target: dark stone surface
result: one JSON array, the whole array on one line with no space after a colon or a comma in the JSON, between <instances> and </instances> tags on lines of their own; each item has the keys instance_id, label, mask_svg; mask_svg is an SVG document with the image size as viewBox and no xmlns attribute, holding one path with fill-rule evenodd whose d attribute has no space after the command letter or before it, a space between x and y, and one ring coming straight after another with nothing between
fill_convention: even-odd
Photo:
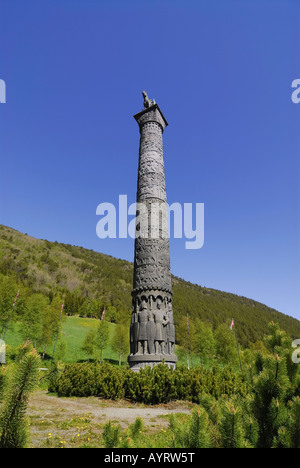
<instances>
[{"instance_id":1,"label":"dark stone surface","mask_svg":"<svg viewBox=\"0 0 300 468\"><path fill-rule=\"evenodd\" d=\"M133 369L137 370L145 365L154 365L164 360L169 365L173 367L177 359L174 353L175 337L175 331L172 308L172 286L171 281L166 193L162 134L168 124L159 107L154 100L149 99L146 92L143 92L145 109L134 116L139 125L140 133L140 141L137 192L137 220L135 246L133 287L132 296L132 317L130 329L130 337L131 353L127 360Z\"/></svg>"}]
</instances>

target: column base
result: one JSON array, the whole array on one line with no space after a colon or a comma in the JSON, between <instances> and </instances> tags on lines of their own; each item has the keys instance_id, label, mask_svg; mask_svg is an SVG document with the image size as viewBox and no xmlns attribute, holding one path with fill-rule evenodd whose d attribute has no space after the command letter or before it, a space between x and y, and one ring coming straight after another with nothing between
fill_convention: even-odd
<instances>
[{"instance_id":1,"label":"column base","mask_svg":"<svg viewBox=\"0 0 300 468\"><path fill-rule=\"evenodd\" d=\"M162 363L166 365L171 369L174 369L176 366L177 358L175 355L161 354L157 355L153 354L146 355L140 354L137 354L128 356L128 361L130 368L134 371L138 371L142 368L148 366L152 367Z\"/></svg>"}]
</instances>

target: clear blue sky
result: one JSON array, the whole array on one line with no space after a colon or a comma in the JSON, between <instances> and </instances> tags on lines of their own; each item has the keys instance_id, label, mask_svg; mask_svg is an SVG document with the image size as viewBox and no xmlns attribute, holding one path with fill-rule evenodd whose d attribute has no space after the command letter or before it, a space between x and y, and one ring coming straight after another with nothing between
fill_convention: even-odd
<instances>
[{"instance_id":1,"label":"clear blue sky","mask_svg":"<svg viewBox=\"0 0 300 468\"><path fill-rule=\"evenodd\" d=\"M291 82L300 77L300 2L296 0L160 0L101 0L0 0L0 76L7 84L7 104L0 104L0 148L1 154L0 223L37 237L77 245L133 261L133 239L101 240L96 237L96 206L102 202L117 203L119 194L127 194L129 203L135 202L137 175L139 132L132 115L142 110L142 89L155 98L170 124L163 134L168 202L205 203L205 244L201 250L185 250L183 240L170 240L172 273L194 283L252 298L300 319L300 189L300 106L291 102Z\"/></svg>"}]
</instances>

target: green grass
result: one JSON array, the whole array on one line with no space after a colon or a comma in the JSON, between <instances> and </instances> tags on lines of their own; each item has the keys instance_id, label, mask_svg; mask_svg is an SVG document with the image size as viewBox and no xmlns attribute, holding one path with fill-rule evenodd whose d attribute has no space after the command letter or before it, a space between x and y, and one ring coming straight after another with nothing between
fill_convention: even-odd
<instances>
[{"instance_id":1,"label":"green grass","mask_svg":"<svg viewBox=\"0 0 300 468\"><path fill-rule=\"evenodd\" d=\"M91 330L96 330L99 325L99 319L84 318L73 316L66 316L62 324L62 332L61 337L66 344L66 352L62 361L66 363L71 363L83 361L87 361L90 357L91 360L93 356L88 356L81 348L87 334ZM119 361L119 355L111 349L111 344L116 325L109 322L105 322L105 326L109 328L109 341L106 347L104 347L102 356L103 360L118 365ZM15 323L6 334L6 344L15 348L23 342L19 332L19 324ZM179 364L187 365L187 358L179 352L177 354ZM45 360L45 364L51 360L53 349L53 345L47 349L47 354ZM197 356L193 356L193 366L200 364L200 358ZM126 364L127 360L127 356L122 356L122 365ZM96 358L100 361L100 351L97 350L97 354Z\"/></svg>"},{"instance_id":2,"label":"green grass","mask_svg":"<svg viewBox=\"0 0 300 468\"><path fill-rule=\"evenodd\" d=\"M66 343L67 347L67 351L63 361L70 363L73 362L85 361L91 357L82 351L81 347L87 334L91 329L96 331L99 326L99 320L76 317L67 317L62 326L62 337ZM109 331L109 343L104 347L102 356L103 360L109 361L114 364L118 364L119 360L118 354L112 350L111 345L116 325L109 322L105 322L105 327L108 327ZM100 350L97 350L97 359L100 360ZM123 356L122 361L124 363L128 356Z\"/></svg>"},{"instance_id":3,"label":"green grass","mask_svg":"<svg viewBox=\"0 0 300 468\"><path fill-rule=\"evenodd\" d=\"M87 333L91 330L96 330L99 325L99 320L76 317L72 316L73 317L65 317L62 326L62 330L61 337L66 344L66 352L63 359L64 362L69 363L84 361L93 358L87 355L81 348ZM117 353L111 349L111 342L116 325L106 321L105 326L108 327L110 339L108 344L103 350L103 360L107 360L114 364L117 364L119 359ZM12 328L7 333L5 342L9 346L16 347L23 342L19 332L19 324L14 324ZM47 349L46 361L51 359L53 351L53 345ZM97 358L100 360L100 351L99 349ZM122 358L123 364L128 356Z\"/></svg>"}]
</instances>

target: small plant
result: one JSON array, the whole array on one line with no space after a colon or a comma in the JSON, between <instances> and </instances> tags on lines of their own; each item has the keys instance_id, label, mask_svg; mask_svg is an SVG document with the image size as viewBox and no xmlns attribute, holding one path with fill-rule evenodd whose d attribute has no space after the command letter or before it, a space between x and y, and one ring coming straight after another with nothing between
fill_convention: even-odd
<instances>
[{"instance_id":1,"label":"small plant","mask_svg":"<svg viewBox=\"0 0 300 468\"><path fill-rule=\"evenodd\" d=\"M134 423L129 426L129 430L132 438L133 440L137 439L144 428L144 422L141 417L137 417Z\"/></svg>"},{"instance_id":2,"label":"small plant","mask_svg":"<svg viewBox=\"0 0 300 468\"><path fill-rule=\"evenodd\" d=\"M27 440L27 426L25 418L29 394L36 387L38 380L38 370L40 363L40 358L34 349L23 355L19 362L14 365L8 379L5 382L3 393L2 406L0 416L0 448L21 448L25 447Z\"/></svg>"},{"instance_id":3,"label":"small plant","mask_svg":"<svg viewBox=\"0 0 300 468\"><path fill-rule=\"evenodd\" d=\"M194 410L191 417L185 424L173 415L170 418L170 428L172 435L171 447L184 448L207 448L211 447L211 437L209 427L209 420L206 411L201 407L196 410Z\"/></svg>"},{"instance_id":4,"label":"small plant","mask_svg":"<svg viewBox=\"0 0 300 468\"><path fill-rule=\"evenodd\" d=\"M245 434L243 425L241 409L229 401L224 404L222 412L221 426L220 429L222 444L222 448L244 448L246 444L245 438Z\"/></svg>"},{"instance_id":5,"label":"small plant","mask_svg":"<svg viewBox=\"0 0 300 468\"><path fill-rule=\"evenodd\" d=\"M119 424L117 425L113 424L110 420L104 425L103 437L105 448L114 448L118 447L120 441L120 437L121 429Z\"/></svg>"}]
</instances>

